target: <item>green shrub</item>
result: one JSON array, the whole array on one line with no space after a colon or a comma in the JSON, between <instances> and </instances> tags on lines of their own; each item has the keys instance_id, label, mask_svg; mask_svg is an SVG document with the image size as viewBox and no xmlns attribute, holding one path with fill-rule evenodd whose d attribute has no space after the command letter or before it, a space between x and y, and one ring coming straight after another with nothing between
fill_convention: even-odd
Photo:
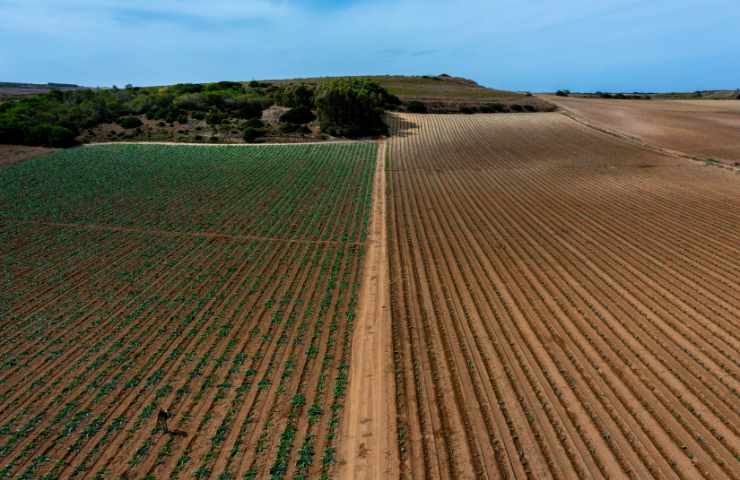
<instances>
[{"instance_id":1,"label":"green shrub","mask_svg":"<svg viewBox=\"0 0 740 480\"><path fill-rule=\"evenodd\" d=\"M261 119L257 118L253 118L246 121L245 126L253 128L258 129L264 128L265 126L264 122Z\"/></svg>"},{"instance_id":2,"label":"green shrub","mask_svg":"<svg viewBox=\"0 0 740 480\"><path fill-rule=\"evenodd\" d=\"M126 129L132 129L140 127L144 124L142 122L139 118L131 116L123 117L118 119L117 123L122 127Z\"/></svg>"},{"instance_id":3,"label":"green shrub","mask_svg":"<svg viewBox=\"0 0 740 480\"><path fill-rule=\"evenodd\" d=\"M9 122L4 123L0 123L0 144L25 144L25 134L24 130L21 125L17 124L13 124Z\"/></svg>"},{"instance_id":4,"label":"green shrub","mask_svg":"<svg viewBox=\"0 0 740 480\"><path fill-rule=\"evenodd\" d=\"M510 110L513 112L517 112L517 113L525 111L522 105L517 104L513 104L511 105L510 106Z\"/></svg>"},{"instance_id":5,"label":"green shrub","mask_svg":"<svg viewBox=\"0 0 740 480\"><path fill-rule=\"evenodd\" d=\"M243 132L243 138L245 142L250 143L254 142L258 138L265 132L261 129L250 127L246 127Z\"/></svg>"},{"instance_id":6,"label":"green shrub","mask_svg":"<svg viewBox=\"0 0 740 480\"><path fill-rule=\"evenodd\" d=\"M226 115L222 111L215 109L211 109L206 116L206 122L210 125L214 126L221 125L226 119Z\"/></svg>"},{"instance_id":7,"label":"green shrub","mask_svg":"<svg viewBox=\"0 0 740 480\"><path fill-rule=\"evenodd\" d=\"M305 124L310 122L316 119L315 115L310 108L304 107L297 107L287 111L280 116L280 122L286 123L297 124Z\"/></svg>"},{"instance_id":8,"label":"green shrub","mask_svg":"<svg viewBox=\"0 0 740 480\"><path fill-rule=\"evenodd\" d=\"M210 91L231 90L242 90L243 87L241 82L225 81L221 81L207 85L206 90Z\"/></svg>"},{"instance_id":9,"label":"green shrub","mask_svg":"<svg viewBox=\"0 0 740 480\"><path fill-rule=\"evenodd\" d=\"M73 146L77 144L75 132L67 128L56 125L42 124L29 129L26 139L24 143L31 145L38 145L57 148L64 148Z\"/></svg>"},{"instance_id":10,"label":"green shrub","mask_svg":"<svg viewBox=\"0 0 740 480\"><path fill-rule=\"evenodd\" d=\"M193 112L191 116L192 116L193 119L198 120L203 120L206 118L206 114L203 112Z\"/></svg>"},{"instance_id":11,"label":"green shrub","mask_svg":"<svg viewBox=\"0 0 740 480\"><path fill-rule=\"evenodd\" d=\"M300 130L301 126L300 124L286 123L281 123L280 128L281 132L286 133L292 133L296 132Z\"/></svg>"},{"instance_id":12,"label":"green shrub","mask_svg":"<svg viewBox=\"0 0 740 480\"><path fill-rule=\"evenodd\" d=\"M464 106L459 109L460 113L467 114L472 114L476 113L477 109L474 107L466 106Z\"/></svg>"},{"instance_id":13,"label":"green shrub","mask_svg":"<svg viewBox=\"0 0 740 480\"><path fill-rule=\"evenodd\" d=\"M523 106L524 110L527 112L533 113L536 112L536 107L532 105L527 104Z\"/></svg>"},{"instance_id":14,"label":"green shrub","mask_svg":"<svg viewBox=\"0 0 740 480\"><path fill-rule=\"evenodd\" d=\"M204 88L202 84L189 84L178 84L171 87L168 89L178 94L197 93L202 92Z\"/></svg>"},{"instance_id":15,"label":"green shrub","mask_svg":"<svg viewBox=\"0 0 740 480\"><path fill-rule=\"evenodd\" d=\"M566 97L570 95L570 91L568 90L558 90L556 93L557 97L558 96Z\"/></svg>"},{"instance_id":16,"label":"green shrub","mask_svg":"<svg viewBox=\"0 0 740 480\"><path fill-rule=\"evenodd\" d=\"M290 84L283 87L279 87L272 95L275 102L279 105L292 108L298 108L311 109L315 102L315 91L313 87L305 84Z\"/></svg>"},{"instance_id":17,"label":"green shrub","mask_svg":"<svg viewBox=\"0 0 740 480\"><path fill-rule=\"evenodd\" d=\"M425 104L419 101L412 100L406 103L406 110L411 113L415 113L420 114L427 113L427 108Z\"/></svg>"},{"instance_id":18,"label":"green shrub","mask_svg":"<svg viewBox=\"0 0 740 480\"><path fill-rule=\"evenodd\" d=\"M238 118L245 119L260 118L264 109L269 107L269 103L263 100L259 100L240 98L234 102L234 115Z\"/></svg>"}]
</instances>

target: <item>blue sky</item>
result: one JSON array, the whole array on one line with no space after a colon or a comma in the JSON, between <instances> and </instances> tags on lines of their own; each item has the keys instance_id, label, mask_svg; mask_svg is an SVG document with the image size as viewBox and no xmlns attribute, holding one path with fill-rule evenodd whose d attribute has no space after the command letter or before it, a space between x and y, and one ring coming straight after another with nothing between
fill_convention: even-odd
<instances>
[{"instance_id":1,"label":"blue sky","mask_svg":"<svg viewBox=\"0 0 740 480\"><path fill-rule=\"evenodd\" d=\"M133 84L138 85L311 76L381 74L452 74L472 78L488 86L516 90L547 91L565 87L573 90L656 91L740 88L740 0L479 0L457 1L421 0L0 0L0 81L65 82L96 86Z\"/></svg>"}]
</instances>

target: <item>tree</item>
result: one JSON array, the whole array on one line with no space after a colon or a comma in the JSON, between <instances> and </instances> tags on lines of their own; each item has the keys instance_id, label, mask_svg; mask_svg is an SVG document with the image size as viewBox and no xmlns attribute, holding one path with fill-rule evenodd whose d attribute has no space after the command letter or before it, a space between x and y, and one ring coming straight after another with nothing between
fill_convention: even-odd
<instances>
[{"instance_id":1,"label":"tree","mask_svg":"<svg viewBox=\"0 0 740 480\"><path fill-rule=\"evenodd\" d=\"M305 124L311 122L316 119L316 117L310 108L302 107L297 107L287 111L280 116L280 122L286 123L297 124Z\"/></svg>"},{"instance_id":2,"label":"tree","mask_svg":"<svg viewBox=\"0 0 740 480\"><path fill-rule=\"evenodd\" d=\"M419 101L412 100L406 103L406 110L411 113L427 113L427 108L425 104Z\"/></svg>"},{"instance_id":3,"label":"tree","mask_svg":"<svg viewBox=\"0 0 740 480\"><path fill-rule=\"evenodd\" d=\"M314 103L314 89L306 84L290 84L272 93L276 103L283 106L293 108L300 108L309 109L313 107Z\"/></svg>"},{"instance_id":4,"label":"tree","mask_svg":"<svg viewBox=\"0 0 740 480\"><path fill-rule=\"evenodd\" d=\"M392 104L391 95L376 82L365 79L349 79L345 78L327 81L320 86L316 93L316 104L322 131L335 136L355 137L387 134L387 127L383 120L384 109Z\"/></svg>"}]
</instances>

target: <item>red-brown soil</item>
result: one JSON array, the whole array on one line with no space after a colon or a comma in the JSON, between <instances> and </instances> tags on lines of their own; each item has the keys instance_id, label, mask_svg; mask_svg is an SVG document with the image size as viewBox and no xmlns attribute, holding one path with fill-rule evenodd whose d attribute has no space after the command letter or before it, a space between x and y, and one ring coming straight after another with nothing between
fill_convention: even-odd
<instances>
[{"instance_id":1,"label":"red-brown soil","mask_svg":"<svg viewBox=\"0 0 740 480\"><path fill-rule=\"evenodd\" d=\"M42 147L35 147L15 145L0 145L0 166L15 163L39 156L53 151L53 149Z\"/></svg>"},{"instance_id":2,"label":"red-brown soil","mask_svg":"<svg viewBox=\"0 0 740 480\"><path fill-rule=\"evenodd\" d=\"M275 217L259 213L235 215L231 222L257 221L272 222L273 237L205 230L186 232L140 224L132 226L23 220L0 217L0 443L0 478L29 478L316 478L333 475L350 365L354 313L362 271L364 233L347 231L347 225L366 225L376 148L371 148L367 157L343 157L364 181L327 183L320 194L303 197L301 193L327 180L308 175L301 185L282 185L284 197L261 193L262 200L286 207ZM257 161L249 155L270 155L269 147L244 149L242 162ZM160 409L167 409L169 434L160 429L157 419ZM293 221L288 210L305 212L303 221ZM310 231L312 218L323 221L319 231ZM13 211L12 202L0 202L3 212ZM233 195L233 203L248 201L245 195ZM228 211L228 205L214 206L214 212ZM54 192L53 181L48 181L44 191ZM162 162L152 162L152 176ZM37 187L27 174L28 189ZM296 176L303 172L296 161Z\"/></svg>"},{"instance_id":3,"label":"red-brown soil","mask_svg":"<svg viewBox=\"0 0 740 480\"><path fill-rule=\"evenodd\" d=\"M392 322L401 474L403 478L725 478L738 478L740 439L737 393L740 380L740 182L734 173L643 149L582 125L560 114L394 116L388 155L388 216Z\"/></svg>"},{"instance_id":4,"label":"red-brown soil","mask_svg":"<svg viewBox=\"0 0 740 480\"><path fill-rule=\"evenodd\" d=\"M385 169L386 143L382 142L379 148L374 180L373 203L357 311L357 319L352 346L352 365L341 439L339 443L339 458L338 479L376 479L399 478L396 442L395 409L392 400L395 396L392 359L391 321L390 317L386 209L386 192Z\"/></svg>"},{"instance_id":5,"label":"red-brown soil","mask_svg":"<svg viewBox=\"0 0 740 480\"><path fill-rule=\"evenodd\" d=\"M740 164L740 100L619 100L546 96L547 100L556 104L579 119L595 126L619 132L657 146L685 153L703 160L713 159L731 164Z\"/></svg>"}]
</instances>

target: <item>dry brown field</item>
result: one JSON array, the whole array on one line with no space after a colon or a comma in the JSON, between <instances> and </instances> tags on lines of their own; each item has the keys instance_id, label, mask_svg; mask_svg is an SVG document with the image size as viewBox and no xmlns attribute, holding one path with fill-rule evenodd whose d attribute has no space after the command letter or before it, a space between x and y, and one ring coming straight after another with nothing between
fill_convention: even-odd
<instances>
[{"instance_id":1,"label":"dry brown field","mask_svg":"<svg viewBox=\"0 0 740 480\"><path fill-rule=\"evenodd\" d=\"M740 100L619 100L546 96L544 98L571 113L581 120L598 127L614 131L660 147L680 152L705 160L713 159L731 164L740 164Z\"/></svg>"},{"instance_id":2,"label":"dry brown field","mask_svg":"<svg viewBox=\"0 0 740 480\"><path fill-rule=\"evenodd\" d=\"M589 128L560 114L395 116L387 161L390 285L399 451L403 478L640 478L727 479L740 477L740 402L740 182L733 172L650 151Z\"/></svg>"}]
</instances>

